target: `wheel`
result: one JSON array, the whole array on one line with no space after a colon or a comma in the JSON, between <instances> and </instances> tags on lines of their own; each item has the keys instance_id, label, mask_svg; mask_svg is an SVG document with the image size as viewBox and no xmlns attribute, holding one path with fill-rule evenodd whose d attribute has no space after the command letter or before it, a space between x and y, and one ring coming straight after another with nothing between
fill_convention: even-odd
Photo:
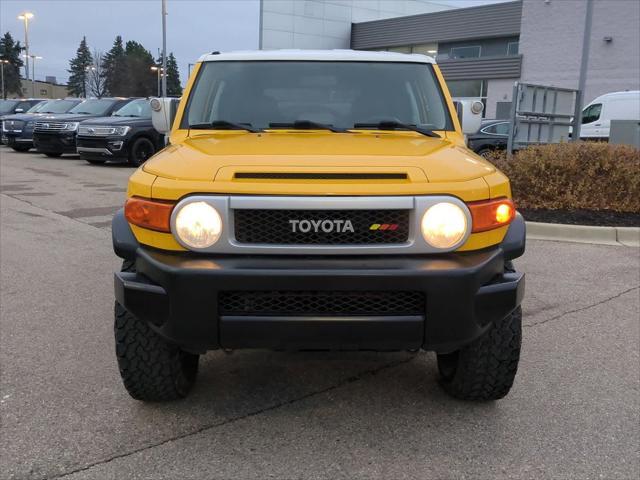
<instances>
[{"instance_id":1,"label":"wheel","mask_svg":"<svg viewBox=\"0 0 640 480\"><path fill-rule=\"evenodd\" d=\"M179 347L167 342L149 327L148 323L136 318L116 301L115 306L115 332L116 354L121 378L128 393L135 399L145 401L165 401L183 398L187 395L194 383L197 375L199 356L182 351ZM134 262L124 261L122 271L135 272Z\"/></svg>"},{"instance_id":2,"label":"wheel","mask_svg":"<svg viewBox=\"0 0 640 480\"><path fill-rule=\"evenodd\" d=\"M107 160L97 159L91 159L85 158L86 161L91 164L96 165L100 165L105 163L106 161Z\"/></svg>"},{"instance_id":3,"label":"wheel","mask_svg":"<svg viewBox=\"0 0 640 480\"><path fill-rule=\"evenodd\" d=\"M521 346L521 306L513 312L497 322L482 336L469 345L455 352L447 354L439 354L437 358L440 375L440 382L446 392L457 399L481 401L496 400L504 397L512 387L517 370Z\"/></svg>"},{"instance_id":4,"label":"wheel","mask_svg":"<svg viewBox=\"0 0 640 480\"><path fill-rule=\"evenodd\" d=\"M485 158L489 156L493 150L489 148L482 148L476 152L476 154Z\"/></svg>"},{"instance_id":5,"label":"wheel","mask_svg":"<svg viewBox=\"0 0 640 480\"><path fill-rule=\"evenodd\" d=\"M131 148L129 153L128 162L132 165L137 167L141 165L152 156L155 154L156 149L154 143L149 139L145 137L141 137L136 139Z\"/></svg>"},{"instance_id":6,"label":"wheel","mask_svg":"<svg viewBox=\"0 0 640 480\"><path fill-rule=\"evenodd\" d=\"M14 151L19 152L28 152L31 147L27 145L12 145L11 147Z\"/></svg>"},{"instance_id":7,"label":"wheel","mask_svg":"<svg viewBox=\"0 0 640 480\"><path fill-rule=\"evenodd\" d=\"M56 153L53 153L49 152L44 154L48 157L54 158L57 158L62 156L62 153L54 152Z\"/></svg>"}]
</instances>

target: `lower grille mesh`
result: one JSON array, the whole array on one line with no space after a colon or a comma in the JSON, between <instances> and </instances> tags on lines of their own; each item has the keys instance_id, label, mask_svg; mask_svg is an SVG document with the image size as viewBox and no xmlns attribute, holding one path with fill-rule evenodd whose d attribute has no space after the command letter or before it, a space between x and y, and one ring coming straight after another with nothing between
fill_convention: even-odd
<instances>
[{"instance_id":1,"label":"lower grille mesh","mask_svg":"<svg viewBox=\"0 0 640 480\"><path fill-rule=\"evenodd\" d=\"M425 315L425 297L422 292L402 291L386 291L382 292L370 291L231 291L219 293L219 307L221 315L246 316L380 316L407 315Z\"/></svg>"}]
</instances>

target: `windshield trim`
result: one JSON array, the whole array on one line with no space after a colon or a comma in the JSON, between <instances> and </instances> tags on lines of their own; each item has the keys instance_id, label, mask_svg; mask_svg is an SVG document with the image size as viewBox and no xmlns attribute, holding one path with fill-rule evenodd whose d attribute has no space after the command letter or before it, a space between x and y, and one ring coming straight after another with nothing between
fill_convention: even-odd
<instances>
[{"instance_id":1,"label":"windshield trim","mask_svg":"<svg viewBox=\"0 0 640 480\"><path fill-rule=\"evenodd\" d=\"M337 60L333 59L313 60L285 59L255 59L248 60L242 59L234 60L230 59L228 60L217 60L214 62L203 62L203 66L207 63L233 63L237 62L250 63L274 63L278 62L311 63L360 63L383 64L398 64L421 65L430 70L432 76L437 89L438 95L444 108L445 124L442 129L434 129L433 132L444 131L455 131L454 124L448 102L446 100L440 79L433 67L434 63L410 61L360 60L355 59L351 60ZM179 112L181 116L178 129L181 130L189 130L188 115L194 95L203 76L205 69L199 68L195 79L189 91L189 96L184 108ZM200 134L207 130L199 130ZM386 132L393 132L391 129ZM215 129L210 130L215 132Z\"/></svg>"}]
</instances>

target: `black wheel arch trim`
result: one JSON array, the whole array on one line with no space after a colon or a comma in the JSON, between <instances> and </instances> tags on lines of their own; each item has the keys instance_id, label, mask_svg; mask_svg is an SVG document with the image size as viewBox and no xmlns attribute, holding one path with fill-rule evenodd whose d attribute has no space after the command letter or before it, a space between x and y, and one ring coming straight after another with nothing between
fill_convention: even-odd
<instances>
[{"instance_id":1,"label":"black wheel arch trim","mask_svg":"<svg viewBox=\"0 0 640 480\"><path fill-rule=\"evenodd\" d=\"M112 239L114 252L117 256L126 260L135 261L136 257L136 250L141 246L135 237L131 228L124 215L124 207L115 214L112 220Z\"/></svg>"},{"instance_id":2,"label":"black wheel arch trim","mask_svg":"<svg viewBox=\"0 0 640 480\"><path fill-rule=\"evenodd\" d=\"M521 214L517 212L515 218L510 225L506 234L501 244L500 245L504 253L504 260L511 260L519 257L524 254L526 246L526 226L525 221Z\"/></svg>"}]
</instances>

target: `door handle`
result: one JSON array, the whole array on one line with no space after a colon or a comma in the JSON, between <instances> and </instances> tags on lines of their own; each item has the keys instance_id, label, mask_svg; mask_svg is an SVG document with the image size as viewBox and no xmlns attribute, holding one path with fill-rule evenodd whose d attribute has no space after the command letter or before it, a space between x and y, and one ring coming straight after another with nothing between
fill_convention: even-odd
<instances>
[{"instance_id":1,"label":"door handle","mask_svg":"<svg viewBox=\"0 0 640 480\"><path fill-rule=\"evenodd\" d=\"M601 124L594 124L594 126L598 126L598 127L603 125Z\"/></svg>"}]
</instances>

